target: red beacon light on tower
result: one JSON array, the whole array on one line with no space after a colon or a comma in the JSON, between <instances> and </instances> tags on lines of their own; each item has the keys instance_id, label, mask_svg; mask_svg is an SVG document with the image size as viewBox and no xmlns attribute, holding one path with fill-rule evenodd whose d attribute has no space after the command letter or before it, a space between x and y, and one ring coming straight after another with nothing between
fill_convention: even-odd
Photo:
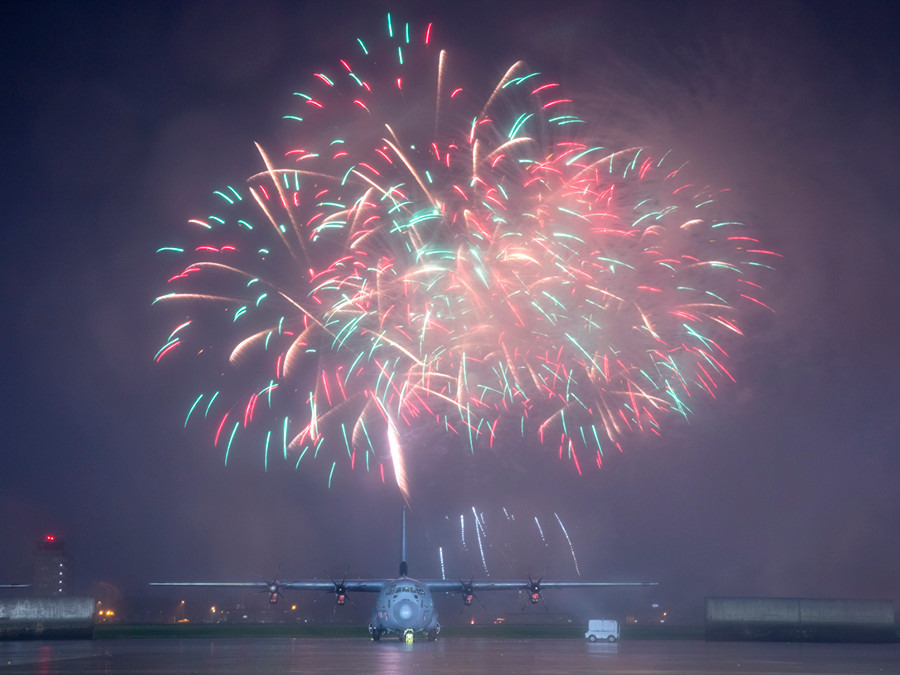
<instances>
[{"instance_id":1,"label":"red beacon light on tower","mask_svg":"<svg viewBox=\"0 0 900 675\"><path fill-rule=\"evenodd\" d=\"M64 540L58 537L54 534L45 534L38 539L36 543L38 550L49 551L62 551L65 544Z\"/></svg>"}]
</instances>

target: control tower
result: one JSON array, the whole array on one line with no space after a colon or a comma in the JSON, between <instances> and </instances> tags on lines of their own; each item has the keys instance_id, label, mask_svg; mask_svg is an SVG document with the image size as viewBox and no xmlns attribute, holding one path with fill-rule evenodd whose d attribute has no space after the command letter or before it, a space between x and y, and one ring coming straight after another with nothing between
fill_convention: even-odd
<instances>
[{"instance_id":1,"label":"control tower","mask_svg":"<svg viewBox=\"0 0 900 675\"><path fill-rule=\"evenodd\" d=\"M32 591L35 596L52 597L69 595L72 579L71 567L72 569L71 559L64 550L64 541L49 533L38 541L34 555L33 580Z\"/></svg>"}]
</instances>

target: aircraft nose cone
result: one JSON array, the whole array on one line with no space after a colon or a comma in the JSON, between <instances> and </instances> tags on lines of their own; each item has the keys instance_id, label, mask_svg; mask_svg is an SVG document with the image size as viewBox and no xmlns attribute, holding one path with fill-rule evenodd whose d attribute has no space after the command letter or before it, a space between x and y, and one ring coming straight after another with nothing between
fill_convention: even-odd
<instances>
[{"instance_id":1,"label":"aircraft nose cone","mask_svg":"<svg viewBox=\"0 0 900 675\"><path fill-rule=\"evenodd\" d=\"M412 619L414 615L414 607L412 602L408 601L401 601L395 608L395 614L398 619L402 621L408 621Z\"/></svg>"}]
</instances>

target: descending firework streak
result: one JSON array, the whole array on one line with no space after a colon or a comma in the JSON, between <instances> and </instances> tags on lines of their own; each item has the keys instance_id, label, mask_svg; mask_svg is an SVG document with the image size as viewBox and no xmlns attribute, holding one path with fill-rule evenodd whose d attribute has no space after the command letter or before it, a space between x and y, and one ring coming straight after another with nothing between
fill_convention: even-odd
<instances>
[{"instance_id":1,"label":"descending firework streak","mask_svg":"<svg viewBox=\"0 0 900 675\"><path fill-rule=\"evenodd\" d=\"M433 427L458 435L467 451L500 443L509 434L533 435L580 473L587 463L601 465L604 453L631 432L658 432L666 415L688 416L697 394L712 395L729 378L726 341L739 334L738 317L749 308L763 306L755 277L776 254L762 250L743 225L720 216L720 193L684 182L680 167L644 148L610 150L582 139L594 129L577 116L560 86L516 62L484 96L459 87L445 53L432 47L431 25L419 34L387 17L387 38L374 45L359 39L350 53L293 95L284 135L297 140L278 156L258 145L261 170L242 186L216 190L212 215L191 220L182 242L159 249L172 263L171 292L156 299L179 311L177 326L156 356L158 360L193 351L219 384L195 399L185 420L205 418L226 461L237 446L259 448L267 463L279 456L300 468L317 462L332 481L336 470L357 467L384 477L386 465L407 497L405 463L427 460L428 449L404 447L411 429Z\"/></svg>"},{"instance_id":2,"label":"descending firework streak","mask_svg":"<svg viewBox=\"0 0 900 675\"><path fill-rule=\"evenodd\" d=\"M549 549L551 545L537 515L517 518L515 513L503 507L503 518L498 518L492 513L489 517L485 511L472 506L469 513L459 513L456 545L449 541L444 545L438 547L437 555L441 570L441 578L446 579L444 559L446 550L458 554L474 553L485 575L491 576L491 567L488 560L487 549L505 549L510 555L507 561L518 565L518 557L513 545L516 541L527 553L525 557L533 564L536 547ZM580 577L581 573L574 546L568 532L559 515L554 512L553 516L565 541L573 572Z\"/></svg>"}]
</instances>

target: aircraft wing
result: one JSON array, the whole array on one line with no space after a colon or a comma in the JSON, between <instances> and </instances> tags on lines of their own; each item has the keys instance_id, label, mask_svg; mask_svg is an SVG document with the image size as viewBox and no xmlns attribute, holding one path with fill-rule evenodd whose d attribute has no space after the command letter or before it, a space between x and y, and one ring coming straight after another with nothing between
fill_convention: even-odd
<instances>
[{"instance_id":1,"label":"aircraft wing","mask_svg":"<svg viewBox=\"0 0 900 675\"><path fill-rule=\"evenodd\" d=\"M294 581L288 581L280 583L281 588L296 590L319 590L331 592L336 592L336 589L340 587L347 592L379 592L384 588L391 583L392 580L382 579L351 579L339 582L335 581L308 580Z\"/></svg>"},{"instance_id":2,"label":"aircraft wing","mask_svg":"<svg viewBox=\"0 0 900 675\"><path fill-rule=\"evenodd\" d=\"M150 586L189 587L228 588L236 588L255 589L268 594L270 603L276 603L283 590L314 591L334 593L337 604L343 605L349 592L379 592L391 582L391 580L381 579L325 580L313 579L311 580L279 581L231 582L152 582Z\"/></svg>"},{"instance_id":3,"label":"aircraft wing","mask_svg":"<svg viewBox=\"0 0 900 675\"><path fill-rule=\"evenodd\" d=\"M482 591L515 590L528 592L531 603L536 604L541 601L541 593L544 589L553 588L570 588L656 586L657 582L621 582L589 581L544 581L540 578L536 580L528 577L527 581L504 580L486 581L477 581L473 579L467 582L462 580L455 581L445 580L421 580L432 592L459 593L463 596L464 603L470 606L476 593Z\"/></svg>"},{"instance_id":4,"label":"aircraft wing","mask_svg":"<svg viewBox=\"0 0 900 675\"><path fill-rule=\"evenodd\" d=\"M552 588L620 587L627 586L657 586L658 582L616 582L594 581L548 581L527 579L523 580L470 581L456 580L419 580L434 592L461 592L507 590L524 590L531 591L535 589L540 590Z\"/></svg>"},{"instance_id":5,"label":"aircraft wing","mask_svg":"<svg viewBox=\"0 0 900 675\"><path fill-rule=\"evenodd\" d=\"M378 592L392 581L391 580L377 579L354 579L341 581L323 580L307 580L267 582L263 581L243 582L151 582L150 586L229 588L240 588L268 590L274 586L280 589L305 590L335 592L336 588L341 587L346 591L361 592Z\"/></svg>"}]
</instances>

